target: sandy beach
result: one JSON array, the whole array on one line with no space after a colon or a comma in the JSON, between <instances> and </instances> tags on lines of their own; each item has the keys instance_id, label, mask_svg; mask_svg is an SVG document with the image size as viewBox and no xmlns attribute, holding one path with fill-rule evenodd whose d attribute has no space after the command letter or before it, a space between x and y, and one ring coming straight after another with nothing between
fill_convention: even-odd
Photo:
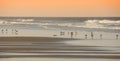
<instances>
[{"instance_id":1,"label":"sandy beach","mask_svg":"<svg viewBox=\"0 0 120 61\"><path fill-rule=\"evenodd\" d=\"M1 21L0 32L0 61L5 61L10 59L10 61L25 59L28 61L32 60L33 61L42 61L40 60L47 61L86 61L87 58L87 61L94 61L92 60L99 61L111 61L109 60L113 61L120 60L120 36L119 27L109 26L107 26L111 24L108 23L112 21L107 20L108 24L104 24L105 21L104 20L98 21L100 20L86 20L78 21L82 19L74 20L70 20L72 21L66 20L62 21L50 19L48 20L41 20L31 19L29 22L29 19L14 19L16 20L10 19L12 21L10 22L5 19L2 19L6 21ZM115 22L111 25L114 25L114 23L117 23L117 21L113 21ZM8 22L9 24L9 25L7 24ZM102 21L103 23L100 22ZM3 23L5 22L6 24ZM62 18L61 20L63 20ZM98 25L100 26L97 26ZM71 60L72 59L74 60Z\"/></svg>"},{"instance_id":2,"label":"sandy beach","mask_svg":"<svg viewBox=\"0 0 120 61\"><path fill-rule=\"evenodd\" d=\"M100 42L100 40L87 40L78 39L72 38L74 39L70 38L66 38L52 37L0 37L0 57L3 58L3 57L6 58L15 57L13 58L18 57L43 57L60 58L104 58L115 59L119 59L120 57L120 52L119 45L116 45L117 41L113 43L114 40L112 40L112 42L107 41L108 45L104 43L99 43ZM101 40L102 41L104 42L107 40ZM98 45L95 44L98 43L100 44ZM86 44L89 43L88 45Z\"/></svg>"}]
</instances>

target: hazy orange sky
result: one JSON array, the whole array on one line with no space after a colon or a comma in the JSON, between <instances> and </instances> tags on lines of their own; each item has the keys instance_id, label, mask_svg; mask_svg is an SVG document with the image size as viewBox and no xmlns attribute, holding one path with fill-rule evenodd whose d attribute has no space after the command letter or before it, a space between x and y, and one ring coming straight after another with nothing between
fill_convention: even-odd
<instances>
[{"instance_id":1,"label":"hazy orange sky","mask_svg":"<svg viewBox=\"0 0 120 61\"><path fill-rule=\"evenodd\" d=\"M41 16L39 17L45 16L49 17L50 15L50 17L54 16L59 17L59 16L66 17L86 17L90 16L88 17L100 16L104 17L105 15L105 17L110 16L119 16L120 18L120 0L0 0L0 16Z\"/></svg>"}]
</instances>

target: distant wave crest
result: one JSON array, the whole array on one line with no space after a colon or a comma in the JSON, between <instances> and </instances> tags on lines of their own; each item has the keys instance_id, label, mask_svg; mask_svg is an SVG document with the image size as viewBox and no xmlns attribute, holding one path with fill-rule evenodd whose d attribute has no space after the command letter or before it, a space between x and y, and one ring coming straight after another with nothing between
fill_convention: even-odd
<instances>
[{"instance_id":1,"label":"distant wave crest","mask_svg":"<svg viewBox=\"0 0 120 61\"><path fill-rule=\"evenodd\" d=\"M13 26L18 25L20 25L18 26L16 27L18 27L21 25L30 26L32 26L33 24L34 28L36 24L36 27L41 27L47 29L52 29L50 28L54 29L52 28L56 29L60 28L61 29L66 28L67 29L71 27L78 28L90 28L105 29L111 29L120 30L120 20L98 20L100 19L96 20L89 20L89 19L84 21L80 21L82 20L80 19L76 21L72 20L73 21L69 20L71 21L67 20L61 20L63 21L57 20L42 20L28 19L0 19L0 25L4 26L5 25L15 25ZM31 28L32 30L32 27Z\"/></svg>"}]
</instances>

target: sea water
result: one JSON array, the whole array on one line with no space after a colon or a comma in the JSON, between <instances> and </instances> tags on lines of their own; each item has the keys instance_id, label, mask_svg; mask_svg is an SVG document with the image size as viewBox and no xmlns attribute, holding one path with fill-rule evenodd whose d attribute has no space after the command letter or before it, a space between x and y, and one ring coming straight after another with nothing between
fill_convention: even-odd
<instances>
[{"instance_id":1,"label":"sea water","mask_svg":"<svg viewBox=\"0 0 120 61\"><path fill-rule=\"evenodd\" d=\"M108 30L111 31L118 32L119 29L120 31L120 17L0 17L0 28L3 29L10 29L8 28L13 29L13 28L20 29L40 29L38 30L43 29L55 29L53 30L57 29L62 30L62 29L67 30L90 30L95 31L95 30L99 31L103 30L104 31Z\"/></svg>"}]
</instances>

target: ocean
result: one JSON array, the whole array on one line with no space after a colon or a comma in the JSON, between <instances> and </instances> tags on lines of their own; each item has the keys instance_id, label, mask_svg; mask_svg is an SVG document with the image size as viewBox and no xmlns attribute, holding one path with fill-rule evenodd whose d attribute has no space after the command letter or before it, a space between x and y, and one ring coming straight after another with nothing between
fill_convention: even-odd
<instances>
[{"instance_id":1,"label":"ocean","mask_svg":"<svg viewBox=\"0 0 120 61\"><path fill-rule=\"evenodd\" d=\"M61 30L59 29L68 30L74 30L72 29L77 30L84 30L82 29L86 30L90 30L88 29L93 30L98 30L96 31L101 30L105 30L103 31L108 30L110 31L114 30L114 32L119 32L120 28L120 17L0 17L0 28L6 28L4 27L8 28L12 28L27 29L55 29L53 30L57 29Z\"/></svg>"}]
</instances>

